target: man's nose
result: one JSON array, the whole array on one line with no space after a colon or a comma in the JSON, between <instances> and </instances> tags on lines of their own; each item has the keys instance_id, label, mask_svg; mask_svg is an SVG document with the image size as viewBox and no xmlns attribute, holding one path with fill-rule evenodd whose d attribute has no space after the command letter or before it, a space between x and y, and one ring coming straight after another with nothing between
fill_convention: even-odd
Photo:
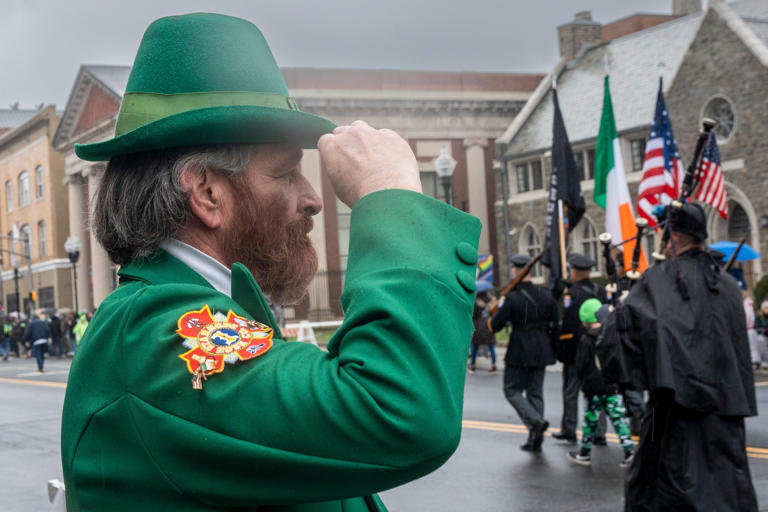
<instances>
[{"instance_id":1,"label":"man's nose","mask_svg":"<svg viewBox=\"0 0 768 512\"><path fill-rule=\"evenodd\" d=\"M322 203L321 199L314 188L304 176L300 176L302 181L300 191L298 206L300 213L307 216L313 216L318 214L322 209Z\"/></svg>"}]
</instances>

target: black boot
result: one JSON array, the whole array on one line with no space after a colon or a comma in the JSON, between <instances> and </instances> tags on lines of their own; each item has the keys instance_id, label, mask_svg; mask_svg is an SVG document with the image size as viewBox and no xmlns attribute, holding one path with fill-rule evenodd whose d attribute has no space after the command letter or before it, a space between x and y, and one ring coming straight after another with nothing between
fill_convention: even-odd
<instances>
[{"instance_id":1,"label":"black boot","mask_svg":"<svg viewBox=\"0 0 768 512\"><path fill-rule=\"evenodd\" d=\"M543 442L544 436L544 432L549 428L549 422L545 420L542 420L535 425L532 431L533 435L533 451L540 452Z\"/></svg>"},{"instance_id":2,"label":"black boot","mask_svg":"<svg viewBox=\"0 0 768 512\"><path fill-rule=\"evenodd\" d=\"M521 450L528 451L533 451L534 447L534 432L533 430L529 430L529 435L527 440L526 443L520 446Z\"/></svg>"}]
</instances>

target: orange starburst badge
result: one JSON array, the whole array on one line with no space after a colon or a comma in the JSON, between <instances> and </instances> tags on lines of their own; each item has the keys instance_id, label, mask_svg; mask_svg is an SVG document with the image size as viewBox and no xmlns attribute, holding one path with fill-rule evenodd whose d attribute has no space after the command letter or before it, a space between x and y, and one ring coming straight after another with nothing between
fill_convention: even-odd
<instances>
[{"instance_id":1,"label":"orange starburst badge","mask_svg":"<svg viewBox=\"0 0 768 512\"><path fill-rule=\"evenodd\" d=\"M187 312L179 318L177 332L184 340L183 345L190 350L178 356L186 362L188 370L193 376L192 380L194 389L202 389L202 381L212 374L222 372L226 363L233 363L258 357L270 349L272 345L273 330L269 326L237 315L230 310L226 316L220 313L213 314L207 304L201 309Z\"/></svg>"}]
</instances>

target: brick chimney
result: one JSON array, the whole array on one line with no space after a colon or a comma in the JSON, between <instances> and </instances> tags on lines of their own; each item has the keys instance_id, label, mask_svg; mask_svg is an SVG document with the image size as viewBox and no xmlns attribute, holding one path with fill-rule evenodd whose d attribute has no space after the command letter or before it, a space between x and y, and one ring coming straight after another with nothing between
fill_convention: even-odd
<instances>
[{"instance_id":1,"label":"brick chimney","mask_svg":"<svg viewBox=\"0 0 768 512\"><path fill-rule=\"evenodd\" d=\"M574 20L568 23L557 27L558 33L560 56L569 61L573 60L579 52L585 47L596 45L601 43L602 33L602 28L601 24L593 21L589 11L580 11L575 14Z\"/></svg>"},{"instance_id":2,"label":"brick chimney","mask_svg":"<svg viewBox=\"0 0 768 512\"><path fill-rule=\"evenodd\" d=\"M702 7L701 4L701 0L673 0L673 15L683 16L686 15L701 11Z\"/></svg>"}]
</instances>

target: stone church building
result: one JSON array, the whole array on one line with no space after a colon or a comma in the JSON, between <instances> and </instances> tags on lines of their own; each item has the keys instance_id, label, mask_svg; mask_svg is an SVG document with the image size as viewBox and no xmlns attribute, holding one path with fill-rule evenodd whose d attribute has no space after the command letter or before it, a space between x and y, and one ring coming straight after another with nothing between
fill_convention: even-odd
<instances>
[{"instance_id":1,"label":"stone church building","mask_svg":"<svg viewBox=\"0 0 768 512\"><path fill-rule=\"evenodd\" d=\"M521 112L497 142L501 167L496 179L495 215L500 264L506 262L505 253L523 252L532 254L541 250L544 242L547 194L551 164L552 124L552 80L556 79L560 105L581 178L588 211L570 235L569 249L599 260L598 234L605 230L605 214L592 200L594 154L602 105L603 79L607 70L610 76L612 99L631 197L635 203L642 169L645 144L654 112L659 76L663 76L666 102L681 157L687 167L703 116L718 120L716 131L725 179L729 213L727 221L707 206L710 241L747 239L747 243L763 254L768 254L768 139L764 136L768 121L768 3L764 0L742 0L727 4L721 0L710 0L706 11L699 10L696 1L674 2L688 11L669 17L634 16L604 27L592 21L588 13L579 13L573 21L558 28L561 60L541 83ZM743 268L751 287L764 273L762 260L754 260ZM536 269L537 279L544 281L544 269Z\"/></svg>"}]
</instances>

